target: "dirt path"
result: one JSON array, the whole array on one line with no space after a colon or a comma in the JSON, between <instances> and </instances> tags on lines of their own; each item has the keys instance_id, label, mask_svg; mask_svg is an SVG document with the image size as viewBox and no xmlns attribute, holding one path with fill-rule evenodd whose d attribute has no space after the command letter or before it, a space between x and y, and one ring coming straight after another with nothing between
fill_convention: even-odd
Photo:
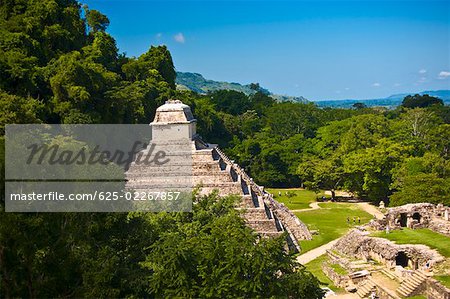
<instances>
[{"instance_id":1,"label":"dirt path","mask_svg":"<svg viewBox=\"0 0 450 299\"><path fill-rule=\"evenodd\" d=\"M375 216L378 219L383 219L384 215L379 209L368 203L365 202L361 203L356 203L359 207L368 213Z\"/></svg>"},{"instance_id":2,"label":"dirt path","mask_svg":"<svg viewBox=\"0 0 450 299\"><path fill-rule=\"evenodd\" d=\"M314 249L298 256L296 260L302 264L305 264L313 260L326 253L326 250L330 249L340 238L338 238L328 243ZM370 214L375 216L375 218L382 219L385 215L374 206L364 202L365 203L356 203L360 208ZM317 202L312 202L309 209L297 210L292 210L295 212L309 211L319 209L321 209Z\"/></svg>"},{"instance_id":3,"label":"dirt path","mask_svg":"<svg viewBox=\"0 0 450 299\"><path fill-rule=\"evenodd\" d=\"M310 208L304 209L295 209L290 211L295 212L301 212L314 210L318 209L322 209L321 208L318 204L318 202L311 202L309 205Z\"/></svg>"},{"instance_id":4,"label":"dirt path","mask_svg":"<svg viewBox=\"0 0 450 299\"><path fill-rule=\"evenodd\" d=\"M332 247L340 238L339 238L323 245L298 256L297 261L302 264L306 264L311 261L326 253L326 251Z\"/></svg>"},{"instance_id":5,"label":"dirt path","mask_svg":"<svg viewBox=\"0 0 450 299\"><path fill-rule=\"evenodd\" d=\"M327 250L333 248L334 244L338 242L340 238L339 238L332 241L314 249L298 256L297 259L298 262L304 265L312 261L322 255L326 253ZM384 214L374 206L368 203L362 202L364 203L356 203L361 209L374 216L378 219L382 219L384 216ZM329 296L326 298L335 299L359 299L359 295L347 293L345 294L337 294ZM321 209L317 202L311 202L308 209L292 210L294 212L300 212Z\"/></svg>"}]
</instances>

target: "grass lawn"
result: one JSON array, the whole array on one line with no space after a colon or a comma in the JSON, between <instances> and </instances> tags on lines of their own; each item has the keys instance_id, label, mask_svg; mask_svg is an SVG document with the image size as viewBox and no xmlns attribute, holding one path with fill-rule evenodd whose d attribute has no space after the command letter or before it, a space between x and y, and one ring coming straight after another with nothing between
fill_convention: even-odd
<instances>
[{"instance_id":1,"label":"grass lawn","mask_svg":"<svg viewBox=\"0 0 450 299\"><path fill-rule=\"evenodd\" d=\"M266 190L272 194L273 194L274 198L278 201L285 204L289 209L294 210L301 209L305 209L309 208L309 203L315 202L317 197L324 196L324 192L316 193L313 191L301 189L272 189L270 188ZM294 196L290 198L286 196L286 192L289 192L295 194ZM281 196L278 196L279 192L281 192Z\"/></svg>"},{"instance_id":2,"label":"grass lawn","mask_svg":"<svg viewBox=\"0 0 450 299\"><path fill-rule=\"evenodd\" d=\"M438 233L432 231L428 229L417 229L413 230L411 229L405 228L401 230L394 230L387 234L383 231L384 232L377 232L371 235L373 236L385 238L395 242L398 244L423 244L435 249L445 257L450 257L450 238Z\"/></svg>"},{"instance_id":3,"label":"grass lawn","mask_svg":"<svg viewBox=\"0 0 450 299\"><path fill-rule=\"evenodd\" d=\"M321 267L322 263L328 260L328 255L324 254L310 262L305 265L306 269L310 272L316 277L317 277L320 282L321 286L325 286L328 287L334 291L339 291L340 289L335 287L333 283L323 272Z\"/></svg>"},{"instance_id":4,"label":"grass lawn","mask_svg":"<svg viewBox=\"0 0 450 299\"><path fill-rule=\"evenodd\" d=\"M331 264L331 266L336 273L340 275L346 275L348 274L347 270L343 268L343 267L338 264Z\"/></svg>"},{"instance_id":5,"label":"grass lawn","mask_svg":"<svg viewBox=\"0 0 450 299\"><path fill-rule=\"evenodd\" d=\"M300 220L307 224L310 230L318 230L319 234L317 235L313 235L313 240L300 242L302 249L302 253L303 253L327 243L345 234L348 230L354 226L353 221L353 217L361 217L361 224L366 223L373 218L373 216L359 208L356 204L346 203L320 203L319 205L322 209L300 212L295 213ZM350 224L347 223L347 217L350 217ZM357 221L355 225L359 225Z\"/></svg>"},{"instance_id":6,"label":"grass lawn","mask_svg":"<svg viewBox=\"0 0 450 299\"><path fill-rule=\"evenodd\" d=\"M440 276L434 276L435 279L439 281L445 286L448 288L450 288L450 275L444 275Z\"/></svg>"}]
</instances>

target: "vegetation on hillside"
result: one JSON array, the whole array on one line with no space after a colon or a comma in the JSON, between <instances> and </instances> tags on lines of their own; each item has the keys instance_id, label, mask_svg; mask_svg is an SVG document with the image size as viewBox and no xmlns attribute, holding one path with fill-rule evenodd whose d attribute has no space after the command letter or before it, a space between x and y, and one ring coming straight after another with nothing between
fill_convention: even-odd
<instances>
[{"instance_id":1,"label":"vegetation on hillside","mask_svg":"<svg viewBox=\"0 0 450 299\"><path fill-rule=\"evenodd\" d=\"M256 83L246 85L242 85L238 83L232 82L223 82L205 79L202 75L197 73L183 72L177 72L176 82L179 89L190 90L200 94L205 94L216 91L221 90L232 90L236 91L241 92L247 95L253 94L260 91L266 94L270 93L269 91L261 87Z\"/></svg>"},{"instance_id":2,"label":"vegetation on hillside","mask_svg":"<svg viewBox=\"0 0 450 299\"><path fill-rule=\"evenodd\" d=\"M261 92L272 97L279 101L309 102L306 98L299 96L292 96L273 94L268 90L260 86L259 83L252 83L244 85L237 83L233 82L229 83L230 82L217 81L205 79L202 75L197 73L183 72L177 72L176 82L178 90L190 90L200 94L206 94L217 91L222 90L231 90L241 92L247 95L251 95L257 92Z\"/></svg>"}]
</instances>

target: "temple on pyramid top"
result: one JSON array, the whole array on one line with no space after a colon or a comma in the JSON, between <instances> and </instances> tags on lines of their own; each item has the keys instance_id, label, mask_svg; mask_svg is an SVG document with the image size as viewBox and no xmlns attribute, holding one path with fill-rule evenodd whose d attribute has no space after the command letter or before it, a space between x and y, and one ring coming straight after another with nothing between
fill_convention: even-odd
<instances>
[{"instance_id":1,"label":"temple on pyramid top","mask_svg":"<svg viewBox=\"0 0 450 299\"><path fill-rule=\"evenodd\" d=\"M167 100L165 104L157 108L155 118L152 124L161 123L166 123L164 124L173 123L186 123L197 122L193 115L189 106L184 104L179 100Z\"/></svg>"},{"instance_id":2,"label":"temple on pyramid top","mask_svg":"<svg viewBox=\"0 0 450 299\"><path fill-rule=\"evenodd\" d=\"M154 120L149 124L152 128L152 141L165 140L173 140L186 139L193 140L197 137L196 132L196 120L193 115L189 106L184 104L178 100L168 100L161 106L157 108Z\"/></svg>"}]
</instances>

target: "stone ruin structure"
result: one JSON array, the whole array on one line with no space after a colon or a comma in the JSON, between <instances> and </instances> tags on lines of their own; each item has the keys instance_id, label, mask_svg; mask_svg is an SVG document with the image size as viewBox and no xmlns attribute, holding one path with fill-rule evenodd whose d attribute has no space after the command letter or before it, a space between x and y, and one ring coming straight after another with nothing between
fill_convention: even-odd
<instances>
[{"instance_id":1,"label":"stone ruin structure","mask_svg":"<svg viewBox=\"0 0 450 299\"><path fill-rule=\"evenodd\" d=\"M436 205L428 203L417 203L415 204L407 204L399 207L389 208L383 220L376 221L371 225L379 229L386 229L387 226L390 229L395 229L405 227L413 229L420 228L428 228L440 233L450 236L450 207L443 206L442 204Z\"/></svg>"},{"instance_id":2,"label":"stone ruin structure","mask_svg":"<svg viewBox=\"0 0 450 299\"><path fill-rule=\"evenodd\" d=\"M286 230L288 234L288 243L292 249L300 250L299 241L312 238L308 229L288 208L274 200L272 196L250 178L242 168L231 160L215 145L204 142L196 132L196 120L191 111L190 107L177 100L170 100L156 110L154 121L150 124L152 132L152 143L172 149L171 156L179 164L166 167L153 168L150 172L145 166L132 163L126 174L128 188L141 191L152 190L164 185L165 187L173 181L185 183L192 186L199 186L201 194L208 194L217 189L220 196L235 194L240 196L242 200L238 209L243 209L246 222L249 226L262 236L278 236ZM190 167L183 168L176 166L190 163ZM190 173L185 171L189 168ZM149 150L144 148L143 152ZM180 174L183 170L186 173Z\"/></svg>"},{"instance_id":3,"label":"stone ruin structure","mask_svg":"<svg viewBox=\"0 0 450 299\"><path fill-rule=\"evenodd\" d=\"M368 236L368 232L354 229L338 241L327 253L331 263L339 265L348 271L347 275L337 274L331 267L323 266L324 272L336 283L350 291L354 292L362 298L367 298L373 291L381 299L401 299L421 294L431 299L450 299L450 290L431 276L428 270L438 264L446 264L446 259L435 250L423 245L396 244L386 239ZM390 283L386 284L386 279L391 279ZM352 272L356 268L361 268L356 272ZM373 261L383 264L381 266ZM368 270L359 270L363 268Z\"/></svg>"},{"instance_id":4,"label":"stone ruin structure","mask_svg":"<svg viewBox=\"0 0 450 299\"><path fill-rule=\"evenodd\" d=\"M354 229L342 238L333 246L333 250L348 256L367 261L372 260L383 263L389 268L394 268L398 266L405 267L409 267L415 270L424 268L427 263L432 266L445 260L444 257L437 252L424 245L411 245L407 244L403 245L396 244L386 239L367 236L367 233Z\"/></svg>"},{"instance_id":5,"label":"stone ruin structure","mask_svg":"<svg viewBox=\"0 0 450 299\"><path fill-rule=\"evenodd\" d=\"M384 238L372 237L364 230L368 227L361 227L352 230L337 241L327 253L329 261L322 265L323 272L338 286L345 288L348 292L355 292L361 298L366 298L374 292L379 299L397 299L406 298L417 295L423 295L431 299L450 299L450 289L432 277L435 270L439 273L450 262L438 252L425 245L397 244ZM388 209L383 219L373 219L368 226L378 230L386 230L406 228L428 228L437 232L450 236L449 207L427 203L420 203L401 206ZM331 265L338 265L347 270L345 274L336 272Z\"/></svg>"}]
</instances>

